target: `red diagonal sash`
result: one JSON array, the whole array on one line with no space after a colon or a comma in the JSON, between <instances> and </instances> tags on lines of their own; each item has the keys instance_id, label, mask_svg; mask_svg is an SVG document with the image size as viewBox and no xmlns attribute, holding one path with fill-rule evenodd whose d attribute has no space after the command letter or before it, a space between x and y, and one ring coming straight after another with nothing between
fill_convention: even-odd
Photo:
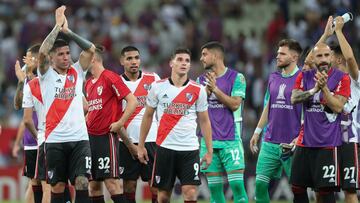
<instances>
[{"instance_id":1,"label":"red diagonal sash","mask_svg":"<svg viewBox=\"0 0 360 203\"><path fill-rule=\"evenodd\" d=\"M169 134L170 132L184 115L180 115L167 113L164 113L161 118L159 124L157 138L156 142L159 147ZM184 110L187 110L195 103L199 96L200 91L200 87L190 84L175 97L171 103L172 104L179 103L183 104L187 104L187 108ZM167 108L168 110L171 106L171 105Z\"/></svg>"},{"instance_id":2,"label":"red diagonal sash","mask_svg":"<svg viewBox=\"0 0 360 203\"><path fill-rule=\"evenodd\" d=\"M40 86L39 79L37 78L35 78L28 83L30 88L31 93L35 98L36 96L36 99L42 103L43 103L41 91Z\"/></svg>"},{"instance_id":3,"label":"red diagonal sash","mask_svg":"<svg viewBox=\"0 0 360 203\"><path fill-rule=\"evenodd\" d=\"M45 139L47 139L49 135L57 126L62 119L69 108L70 105L73 100L74 97L72 97L68 99L63 99L55 98L53 102L48 110L46 117L46 122ZM70 88L76 86L77 78L77 73L74 68L71 67L68 71L65 82L64 89Z\"/></svg>"},{"instance_id":4,"label":"red diagonal sash","mask_svg":"<svg viewBox=\"0 0 360 203\"><path fill-rule=\"evenodd\" d=\"M147 75L143 75L143 77L139 83L135 91L134 92L134 96L138 98L140 96L147 96L148 92L148 90L143 86L146 84L150 85L154 80L155 82L155 76L151 75L153 76ZM138 105L135 110L134 112L129 118L124 125L126 129L130 123L140 112L144 107L143 105Z\"/></svg>"}]
</instances>

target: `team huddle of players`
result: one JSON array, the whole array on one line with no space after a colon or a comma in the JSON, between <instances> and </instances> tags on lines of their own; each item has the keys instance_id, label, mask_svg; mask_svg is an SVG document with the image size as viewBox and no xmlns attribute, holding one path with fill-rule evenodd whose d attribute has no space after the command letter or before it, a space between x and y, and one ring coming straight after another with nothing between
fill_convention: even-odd
<instances>
[{"instance_id":1,"label":"team huddle of players","mask_svg":"<svg viewBox=\"0 0 360 203\"><path fill-rule=\"evenodd\" d=\"M135 202L137 178L149 182L152 194L152 202L170 202L172 190L177 177L180 181L184 202L197 202L197 186L201 184L199 175L202 171L206 176L210 193L210 202L225 203L223 176L226 177L233 194L234 202L248 202L244 181L244 153L242 140L243 110L246 88L245 76L224 65L225 49L219 42L207 42L201 49L201 62L206 72L199 77L196 82L189 79L188 74L191 64L191 54L188 49L180 48L175 50L169 61L171 75L163 80L155 73L140 71L140 51L134 46L125 46L120 53L120 62L125 72L120 75L105 68L103 62L104 48L88 41L70 30L65 14L65 5L55 10L55 25L42 44L30 47L24 59L27 68L21 69L18 61L14 67L19 81L14 103L16 109L24 108L23 124L27 129L24 139L25 158L24 175L30 178L35 203L42 202L63 203L72 201L68 189L68 182L75 187L75 202L104 202L103 184L109 192L114 202ZM360 88L359 70L350 46L342 33L343 18L336 18L335 28L331 26L334 19L330 17L323 36L309 54L302 70L297 65L302 50L298 42L287 39L280 41L277 56L279 70L270 75L265 107L250 143L250 148L255 154L259 151L257 145L263 128L267 127L260 150L256 173L256 202L270 202L268 188L270 180L280 176L283 168L290 178L295 202L308 202L306 187L315 188L318 202L335 202L334 192L341 187L346 193L347 201L357 201L356 191L359 183L357 148L360 117L358 111ZM75 63L71 61L69 43L66 39L72 40L83 50ZM330 48L324 41L335 32L340 45ZM196 132L198 123L201 131ZM87 71L91 76L86 79Z\"/></svg>"}]
</instances>

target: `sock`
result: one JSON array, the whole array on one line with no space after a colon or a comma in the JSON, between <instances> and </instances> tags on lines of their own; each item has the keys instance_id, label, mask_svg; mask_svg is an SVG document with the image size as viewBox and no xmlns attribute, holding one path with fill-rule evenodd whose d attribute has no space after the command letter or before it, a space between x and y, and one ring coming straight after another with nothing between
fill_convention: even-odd
<instances>
[{"instance_id":1,"label":"sock","mask_svg":"<svg viewBox=\"0 0 360 203\"><path fill-rule=\"evenodd\" d=\"M69 189L69 185L66 185L64 191L64 193L65 203L71 203L72 201L71 194Z\"/></svg>"},{"instance_id":2,"label":"sock","mask_svg":"<svg viewBox=\"0 0 360 203\"><path fill-rule=\"evenodd\" d=\"M224 193L223 184L223 177L221 176L207 176L209 191L210 189L210 202L213 203L224 203L226 202Z\"/></svg>"},{"instance_id":3,"label":"sock","mask_svg":"<svg viewBox=\"0 0 360 203\"><path fill-rule=\"evenodd\" d=\"M112 199L114 203L122 203L126 202L126 199L124 194L118 194L116 195L111 195L111 199Z\"/></svg>"},{"instance_id":4,"label":"sock","mask_svg":"<svg viewBox=\"0 0 360 203\"><path fill-rule=\"evenodd\" d=\"M269 186L270 178L267 177L263 175L256 175L256 182L255 193L255 197L256 203L270 203L270 199L268 190Z\"/></svg>"},{"instance_id":5,"label":"sock","mask_svg":"<svg viewBox=\"0 0 360 203\"><path fill-rule=\"evenodd\" d=\"M51 192L51 203L64 203L64 193L55 193Z\"/></svg>"},{"instance_id":6,"label":"sock","mask_svg":"<svg viewBox=\"0 0 360 203\"><path fill-rule=\"evenodd\" d=\"M157 194L152 194L152 203L157 203Z\"/></svg>"},{"instance_id":7,"label":"sock","mask_svg":"<svg viewBox=\"0 0 360 203\"><path fill-rule=\"evenodd\" d=\"M75 201L75 203L90 203L90 200L88 190L76 190Z\"/></svg>"},{"instance_id":8,"label":"sock","mask_svg":"<svg viewBox=\"0 0 360 203\"><path fill-rule=\"evenodd\" d=\"M330 192L324 191L326 192L319 192L320 197L322 200L322 202L330 203L334 203L336 202L334 192Z\"/></svg>"},{"instance_id":9,"label":"sock","mask_svg":"<svg viewBox=\"0 0 360 203\"><path fill-rule=\"evenodd\" d=\"M136 203L135 196L135 192L131 192L133 193L124 193L126 200L127 198L128 203Z\"/></svg>"},{"instance_id":10,"label":"sock","mask_svg":"<svg viewBox=\"0 0 360 203\"><path fill-rule=\"evenodd\" d=\"M34 203L40 203L42 202L42 198L43 194L42 187L41 185L32 185L32 188L34 196Z\"/></svg>"},{"instance_id":11,"label":"sock","mask_svg":"<svg viewBox=\"0 0 360 203\"><path fill-rule=\"evenodd\" d=\"M243 175L242 173L236 173L232 174L228 174L228 181L233 193L234 201L234 203L247 203L248 201L248 199L244 184Z\"/></svg>"},{"instance_id":12,"label":"sock","mask_svg":"<svg viewBox=\"0 0 360 203\"><path fill-rule=\"evenodd\" d=\"M307 193L306 188L298 186L292 185L291 188L293 192L294 196L293 203L309 203L309 201Z\"/></svg>"},{"instance_id":13,"label":"sock","mask_svg":"<svg viewBox=\"0 0 360 203\"><path fill-rule=\"evenodd\" d=\"M91 203L105 203L104 196L105 195L99 195L101 196L97 196L89 197L91 201Z\"/></svg>"}]
</instances>

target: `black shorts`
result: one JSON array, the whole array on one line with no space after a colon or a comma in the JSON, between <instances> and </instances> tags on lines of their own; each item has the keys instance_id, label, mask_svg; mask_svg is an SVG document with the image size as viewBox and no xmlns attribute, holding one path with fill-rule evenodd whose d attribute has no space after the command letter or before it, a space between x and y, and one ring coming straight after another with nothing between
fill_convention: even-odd
<instances>
[{"instance_id":1,"label":"black shorts","mask_svg":"<svg viewBox=\"0 0 360 203\"><path fill-rule=\"evenodd\" d=\"M23 172L23 176L25 176L32 179L35 177L36 163L38 150L36 149L32 149L30 150L24 150L24 161Z\"/></svg>"},{"instance_id":2,"label":"black shorts","mask_svg":"<svg viewBox=\"0 0 360 203\"><path fill-rule=\"evenodd\" d=\"M125 180L137 180L140 176L143 181L149 181L151 180L152 170L154 162L154 157L156 149L157 146L155 142L149 142L145 143L145 148L146 148L149 159L148 164L144 164L140 163L138 159L133 159L128 149L124 143L120 141L119 150L119 163L120 177Z\"/></svg>"},{"instance_id":3,"label":"black shorts","mask_svg":"<svg viewBox=\"0 0 360 203\"><path fill-rule=\"evenodd\" d=\"M297 146L293 157L291 175L290 179L290 183L297 186L308 187L314 188L315 190L319 189L324 188L332 189L337 191L339 189L340 177L339 164L337 152L337 147L327 148L315 148L301 147Z\"/></svg>"},{"instance_id":4,"label":"black shorts","mask_svg":"<svg viewBox=\"0 0 360 203\"><path fill-rule=\"evenodd\" d=\"M42 143L39 147L38 149L36 165L35 173L35 177L33 178L44 181L46 180L46 172L45 155L45 148L44 150L45 143Z\"/></svg>"},{"instance_id":5,"label":"black shorts","mask_svg":"<svg viewBox=\"0 0 360 203\"><path fill-rule=\"evenodd\" d=\"M90 146L89 141L84 140L82 141L73 142L57 143L45 143L46 162L47 176L47 180L49 184L54 185L59 182L67 183L68 179L74 185L76 177L81 176L85 176L89 178L91 175L91 157Z\"/></svg>"},{"instance_id":6,"label":"black shorts","mask_svg":"<svg viewBox=\"0 0 360 203\"><path fill-rule=\"evenodd\" d=\"M340 164L340 169L341 187L343 190L350 191L348 190L354 191L359 188L359 169L358 148L358 144L356 143L343 143L338 149L339 158Z\"/></svg>"},{"instance_id":7,"label":"black shorts","mask_svg":"<svg viewBox=\"0 0 360 203\"><path fill-rule=\"evenodd\" d=\"M165 148L158 146L156 152L152 178L151 182L151 186L167 191L171 191L175 183L176 177L180 180L181 185L200 185L201 181L199 175L200 169L200 165L199 150L189 151L177 151Z\"/></svg>"},{"instance_id":8,"label":"black shorts","mask_svg":"<svg viewBox=\"0 0 360 203\"><path fill-rule=\"evenodd\" d=\"M89 135L90 145L91 149L92 163L91 174L92 172L92 180L98 181L102 181L109 178L119 178L119 164L118 155L119 141L116 135L110 134L104 135Z\"/></svg>"}]
</instances>

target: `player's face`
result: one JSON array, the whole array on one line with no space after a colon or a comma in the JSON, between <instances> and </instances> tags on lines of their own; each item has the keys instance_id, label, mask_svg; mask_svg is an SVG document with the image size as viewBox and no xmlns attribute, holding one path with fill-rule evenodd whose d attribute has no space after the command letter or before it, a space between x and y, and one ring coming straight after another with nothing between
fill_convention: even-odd
<instances>
[{"instance_id":1,"label":"player's face","mask_svg":"<svg viewBox=\"0 0 360 203\"><path fill-rule=\"evenodd\" d=\"M25 62L28 68L30 68L32 72L36 71L37 66L38 62L38 54L33 54L33 53L29 51L27 52L26 53Z\"/></svg>"},{"instance_id":2,"label":"player's face","mask_svg":"<svg viewBox=\"0 0 360 203\"><path fill-rule=\"evenodd\" d=\"M140 56L138 51L127 51L129 52L125 52L121 59L121 64L124 66L125 72L133 74L135 74L139 71L140 63L141 63Z\"/></svg>"},{"instance_id":3,"label":"player's face","mask_svg":"<svg viewBox=\"0 0 360 203\"><path fill-rule=\"evenodd\" d=\"M70 51L69 46L62 46L64 47L60 47L55 50L52 56L52 61L55 67L62 69L68 69L70 65L71 60L70 59Z\"/></svg>"},{"instance_id":4,"label":"player's face","mask_svg":"<svg viewBox=\"0 0 360 203\"><path fill-rule=\"evenodd\" d=\"M317 46L319 47L315 47L313 51L315 65L319 71L323 71L325 70L327 72L331 66L332 54L332 53L329 47L327 46Z\"/></svg>"},{"instance_id":5,"label":"player's face","mask_svg":"<svg viewBox=\"0 0 360 203\"><path fill-rule=\"evenodd\" d=\"M293 62L294 58L293 54L295 54L286 46L282 46L278 48L277 55L276 60L277 58L277 67L281 68L282 69L287 67Z\"/></svg>"},{"instance_id":6,"label":"player's face","mask_svg":"<svg viewBox=\"0 0 360 203\"><path fill-rule=\"evenodd\" d=\"M203 49L201 53L201 57L200 60L205 70L206 69L210 69L214 64L214 57L215 59L214 53L205 48L206 49Z\"/></svg>"},{"instance_id":7,"label":"player's face","mask_svg":"<svg viewBox=\"0 0 360 203\"><path fill-rule=\"evenodd\" d=\"M189 71L191 62L190 55L185 53L178 53L180 54L176 54L174 58L170 61L170 66L175 74L177 74L181 76L186 75Z\"/></svg>"}]
</instances>

